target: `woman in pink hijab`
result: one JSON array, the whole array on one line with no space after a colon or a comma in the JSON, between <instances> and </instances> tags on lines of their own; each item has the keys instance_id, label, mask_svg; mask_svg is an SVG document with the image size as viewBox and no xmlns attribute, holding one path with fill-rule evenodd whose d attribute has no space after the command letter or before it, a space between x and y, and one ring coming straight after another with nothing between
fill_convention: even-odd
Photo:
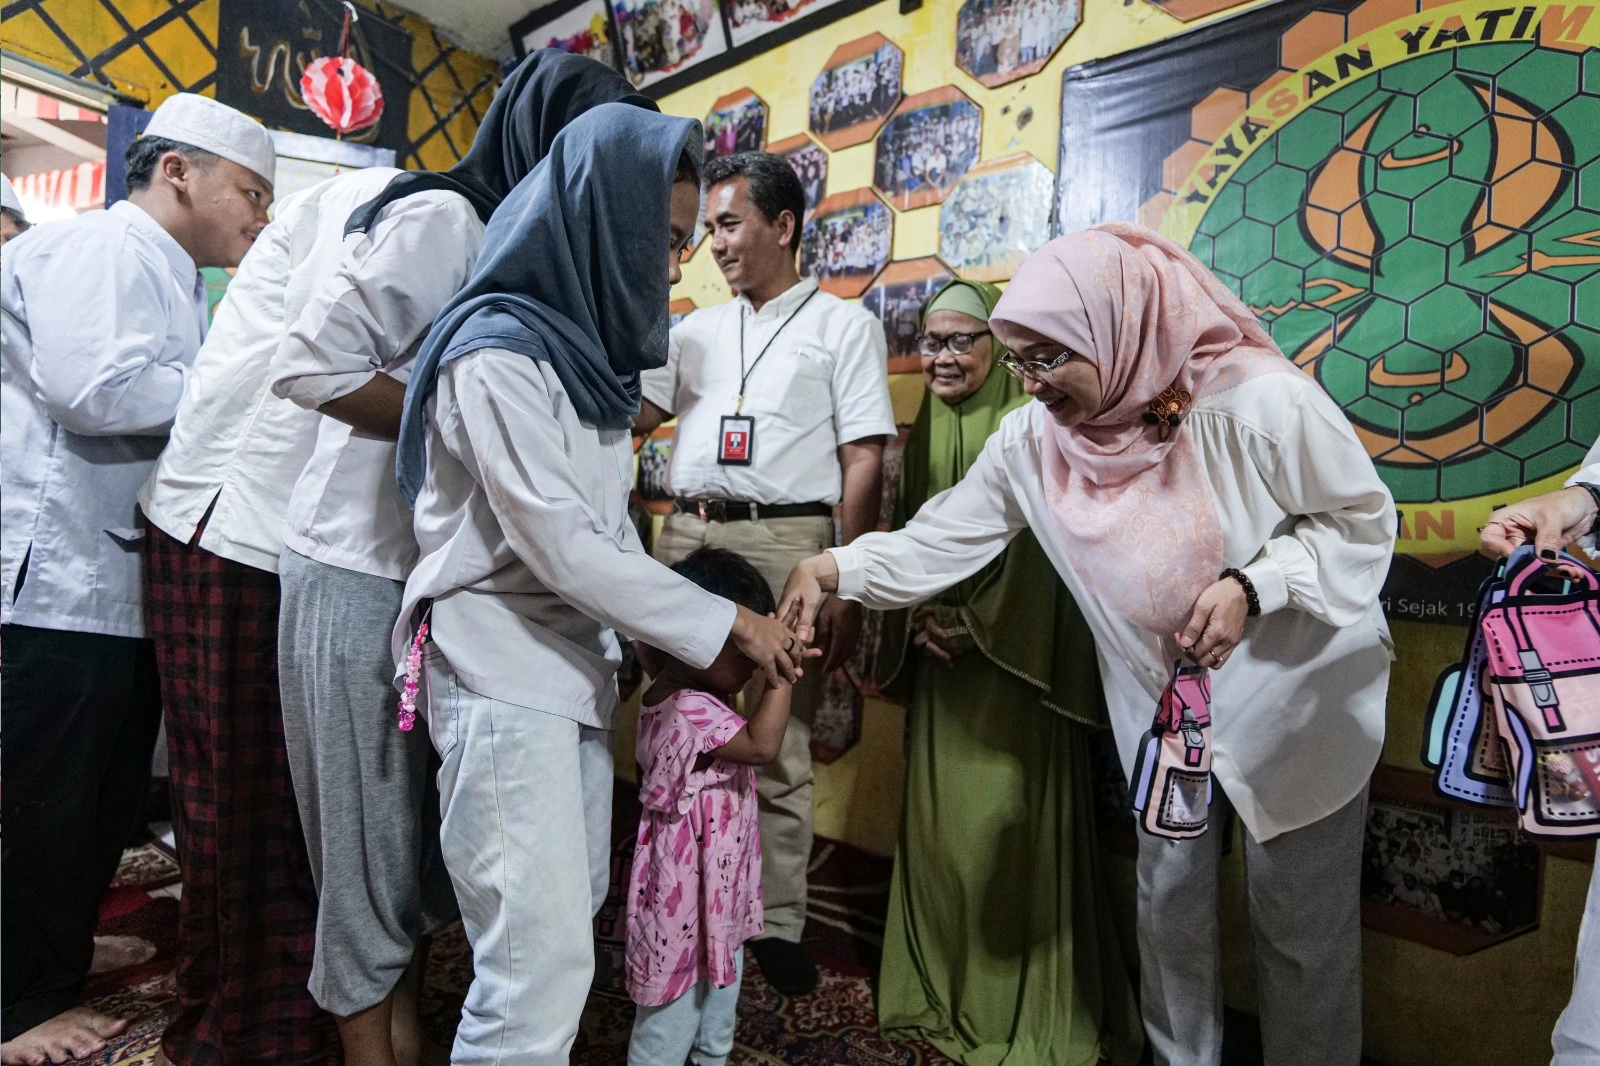
<instances>
[{"instance_id":1,"label":"woman in pink hijab","mask_svg":"<svg viewBox=\"0 0 1600 1066\"><path fill-rule=\"evenodd\" d=\"M1232 810L1241 822L1267 1066L1356 1066L1361 1052L1359 886L1367 781L1382 749L1391 646L1379 599L1392 554L1396 517L1392 499L1343 414L1312 378L1286 360L1248 309L1191 254L1151 229L1118 222L1056 239L1023 263L989 321L1034 402L1008 414L962 482L927 503L902 531L867 535L802 563L790 578L779 614L808 621L828 592L883 610L911 606L977 572L1022 528L1033 529L1095 633L1110 714L1126 772L1180 658L1211 671L1213 796L1207 833L1184 841L1140 833L1138 858L1142 1009L1156 1064L1211 1066L1220 1061L1222 1018L1217 872Z\"/></svg>"}]
</instances>

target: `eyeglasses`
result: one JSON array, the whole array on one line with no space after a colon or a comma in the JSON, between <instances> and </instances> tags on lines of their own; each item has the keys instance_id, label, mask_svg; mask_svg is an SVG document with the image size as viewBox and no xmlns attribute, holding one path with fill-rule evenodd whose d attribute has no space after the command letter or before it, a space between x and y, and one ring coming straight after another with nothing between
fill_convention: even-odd
<instances>
[{"instance_id":1,"label":"eyeglasses","mask_svg":"<svg viewBox=\"0 0 1600 1066\"><path fill-rule=\"evenodd\" d=\"M925 333L918 336L916 342L917 351L923 356L932 357L937 356L941 350L947 348L954 355L964 355L971 352L978 338L989 335L991 331L984 330L975 332L962 332L943 335Z\"/></svg>"},{"instance_id":2,"label":"eyeglasses","mask_svg":"<svg viewBox=\"0 0 1600 1066\"><path fill-rule=\"evenodd\" d=\"M1009 352L999 359L999 363L1019 379L1031 378L1037 380L1065 365L1076 354L1069 349L1052 360L1019 360Z\"/></svg>"}]
</instances>

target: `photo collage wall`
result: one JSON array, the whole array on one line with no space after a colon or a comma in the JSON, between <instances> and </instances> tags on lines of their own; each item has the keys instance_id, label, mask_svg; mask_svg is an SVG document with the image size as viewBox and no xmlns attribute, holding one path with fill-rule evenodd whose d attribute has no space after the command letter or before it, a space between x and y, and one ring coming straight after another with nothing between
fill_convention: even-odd
<instances>
[{"instance_id":1,"label":"photo collage wall","mask_svg":"<svg viewBox=\"0 0 1600 1066\"><path fill-rule=\"evenodd\" d=\"M780 140L767 140L769 108L753 88L736 89L718 98L704 117L707 157L754 149L769 150L787 159L806 187L807 209L801 241L801 272L841 299L858 299L883 321L890 348L890 373L918 373L915 339L919 309L940 285L955 277L1004 282L1025 257L1049 239L1054 182L1051 169L1026 151L982 159L983 110L955 83L908 95L904 87L905 52L880 32L839 45L820 66L809 87L806 131ZM953 12L956 65L988 87L1003 85L1036 73L1080 23L1079 0L970 0ZM894 230L898 214L928 207L939 209L938 254L893 262ZM829 186L829 157L832 152L869 144L873 150L870 186L842 189ZM701 234L697 234L689 255L698 251Z\"/></svg>"}]
</instances>

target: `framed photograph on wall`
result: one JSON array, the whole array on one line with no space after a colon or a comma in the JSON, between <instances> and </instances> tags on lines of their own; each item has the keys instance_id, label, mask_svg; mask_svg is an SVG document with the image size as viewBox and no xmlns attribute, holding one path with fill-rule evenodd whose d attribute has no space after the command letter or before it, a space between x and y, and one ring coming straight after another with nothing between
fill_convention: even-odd
<instances>
[{"instance_id":1,"label":"framed photograph on wall","mask_svg":"<svg viewBox=\"0 0 1600 1066\"><path fill-rule=\"evenodd\" d=\"M535 50L548 47L596 59L620 71L622 63L608 0L558 0L522 18L509 29L518 60Z\"/></svg>"},{"instance_id":2,"label":"framed photograph on wall","mask_svg":"<svg viewBox=\"0 0 1600 1066\"><path fill-rule=\"evenodd\" d=\"M1361 883L1362 922L1367 928L1427 945L1455 955L1465 955L1526 933L1538 926L1543 867L1541 848L1521 833L1510 812L1471 806L1437 796L1428 773L1380 765L1372 776Z\"/></svg>"},{"instance_id":3,"label":"framed photograph on wall","mask_svg":"<svg viewBox=\"0 0 1600 1066\"><path fill-rule=\"evenodd\" d=\"M688 70L728 51L727 36L719 0L609 0L617 33L623 73L638 87L643 88Z\"/></svg>"},{"instance_id":4,"label":"framed photograph on wall","mask_svg":"<svg viewBox=\"0 0 1600 1066\"><path fill-rule=\"evenodd\" d=\"M733 46L737 47L764 35L803 15L831 6L839 0L725 0Z\"/></svg>"}]
</instances>

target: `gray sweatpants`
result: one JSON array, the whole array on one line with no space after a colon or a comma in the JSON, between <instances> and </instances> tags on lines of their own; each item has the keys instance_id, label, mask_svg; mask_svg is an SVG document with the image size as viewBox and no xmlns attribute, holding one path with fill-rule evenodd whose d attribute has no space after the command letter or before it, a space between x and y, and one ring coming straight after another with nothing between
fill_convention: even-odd
<instances>
[{"instance_id":1,"label":"gray sweatpants","mask_svg":"<svg viewBox=\"0 0 1600 1066\"><path fill-rule=\"evenodd\" d=\"M322 563L285 548L280 561L279 667L286 747L319 903L314 960L308 987L320 1006L343 1018L375 1005L388 995L412 959L420 937L454 914L454 902L439 850L437 799L429 787L431 746L423 722L410 732L399 731L390 638L401 604L403 583Z\"/></svg>"},{"instance_id":2,"label":"gray sweatpants","mask_svg":"<svg viewBox=\"0 0 1600 1066\"><path fill-rule=\"evenodd\" d=\"M1256 955L1263 1054L1265 1066L1358 1066L1362 1043L1359 885L1366 815L1366 788L1338 811L1310 825L1259 843L1243 830L1248 905ZM1211 830L1197 838L1177 842L1139 832L1138 881L1138 930L1144 1024L1157 1066L1216 1066L1221 1060L1223 1009L1218 878L1228 800L1218 786L1210 813Z\"/></svg>"}]
</instances>

